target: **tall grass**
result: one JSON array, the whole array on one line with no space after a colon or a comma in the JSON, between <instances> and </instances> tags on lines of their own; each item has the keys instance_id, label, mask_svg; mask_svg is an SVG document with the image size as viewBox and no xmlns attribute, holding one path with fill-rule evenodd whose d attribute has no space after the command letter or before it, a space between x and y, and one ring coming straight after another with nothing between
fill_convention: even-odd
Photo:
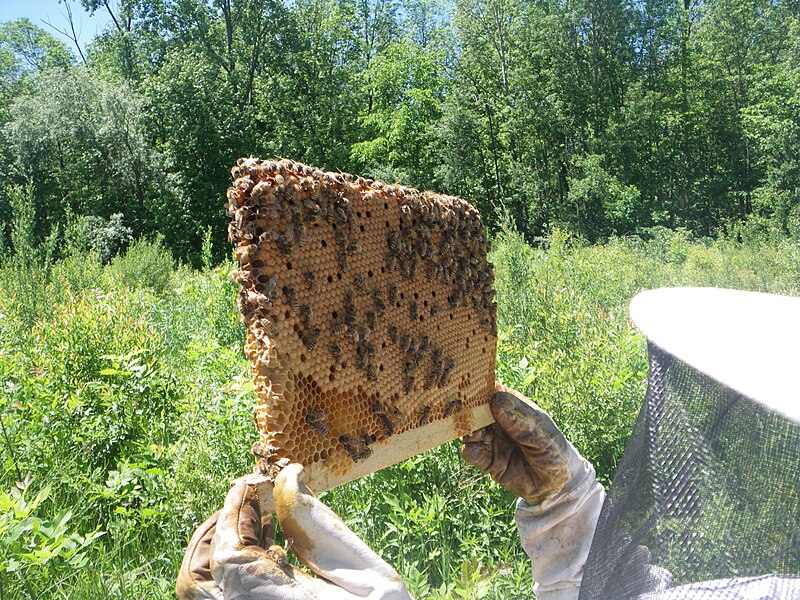
<instances>
[{"instance_id":1,"label":"tall grass","mask_svg":"<svg viewBox=\"0 0 800 600\"><path fill-rule=\"evenodd\" d=\"M197 524L219 507L230 479L250 470L253 398L228 263L198 272L174 264L157 241L135 243L126 254L104 266L98 255L78 253L62 261L3 259L0 269L0 598L169 598L186 541ZM491 258L496 265L500 331L498 377L541 403L595 466L602 481L609 483L643 396L646 365L643 340L627 319L627 305L638 290L666 285L710 285L800 294L800 246L787 240L700 243L679 232L652 231L650 240L617 239L604 246L588 246L556 231L542 248L532 248L510 230L496 237ZM362 538L398 569L418 598L511 598L527 596L533 582L513 524L513 497L461 461L455 442L327 493L323 497Z\"/></svg>"}]
</instances>

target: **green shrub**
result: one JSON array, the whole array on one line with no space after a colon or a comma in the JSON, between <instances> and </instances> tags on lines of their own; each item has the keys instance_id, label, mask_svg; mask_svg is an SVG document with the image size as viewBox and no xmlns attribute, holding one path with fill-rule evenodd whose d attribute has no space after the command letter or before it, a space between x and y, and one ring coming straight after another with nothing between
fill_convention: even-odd
<instances>
[{"instance_id":1,"label":"green shrub","mask_svg":"<svg viewBox=\"0 0 800 600\"><path fill-rule=\"evenodd\" d=\"M167 249L163 246L161 237L151 241L140 237L124 254L113 258L107 270L108 275L114 283L120 283L134 289L139 288L149 288L157 294L164 294L172 285L172 275L175 268L174 260Z\"/></svg>"},{"instance_id":2,"label":"green shrub","mask_svg":"<svg viewBox=\"0 0 800 600\"><path fill-rule=\"evenodd\" d=\"M73 253L92 252L97 253L104 264L108 263L111 259L127 247L133 240L133 230L123 224L124 215L120 213L114 213L107 219L98 216L90 215L81 216L66 232L66 242Z\"/></svg>"}]
</instances>

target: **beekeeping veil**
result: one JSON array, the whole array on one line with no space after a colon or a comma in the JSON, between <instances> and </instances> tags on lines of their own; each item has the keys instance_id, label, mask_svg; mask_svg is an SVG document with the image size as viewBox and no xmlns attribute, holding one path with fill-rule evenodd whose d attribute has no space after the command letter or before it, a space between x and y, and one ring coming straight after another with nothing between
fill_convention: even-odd
<instances>
[{"instance_id":1,"label":"beekeeping veil","mask_svg":"<svg viewBox=\"0 0 800 600\"><path fill-rule=\"evenodd\" d=\"M800 598L800 298L717 289L679 288L643 292L631 304L631 317L648 339L650 369L647 395L600 516L581 586L580 599L671 598Z\"/></svg>"}]
</instances>

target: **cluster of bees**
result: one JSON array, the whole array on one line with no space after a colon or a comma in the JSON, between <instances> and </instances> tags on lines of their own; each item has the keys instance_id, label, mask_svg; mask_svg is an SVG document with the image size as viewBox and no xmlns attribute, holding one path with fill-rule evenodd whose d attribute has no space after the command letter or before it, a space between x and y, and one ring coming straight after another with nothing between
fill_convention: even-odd
<instances>
[{"instance_id":1,"label":"cluster of bees","mask_svg":"<svg viewBox=\"0 0 800 600\"><path fill-rule=\"evenodd\" d=\"M424 375L423 390L429 390L435 385L442 387L447 385L450 374L455 367L456 363L455 359L451 357L444 358L441 348L432 348L429 336L424 334L418 339L409 333L400 333L395 325L390 325L387 332L389 339L394 343L398 345L400 349L407 357L404 362L403 371L405 378L403 390L405 394L411 393L416 387L416 376L417 370L422 364L426 356L430 356L429 367Z\"/></svg>"},{"instance_id":2,"label":"cluster of bees","mask_svg":"<svg viewBox=\"0 0 800 600\"><path fill-rule=\"evenodd\" d=\"M377 324L376 311L367 311L365 323L358 321L353 294L350 290L345 295L344 308L341 320L335 320L331 328L331 335L335 337L349 338L355 346L355 357L354 364L356 368L365 371L368 381L377 381L377 367L373 360L376 354L376 348L371 340L372 334ZM328 346L337 364L343 364L342 347L339 342L334 341Z\"/></svg>"},{"instance_id":3,"label":"cluster of bees","mask_svg":"<svg viewBox=\"0 0 800 600\"><path fill-rule=\"evenodd\" d=\"M371 455L373 451L370 447L374 440L368 433L363 433L359 436L355 436L343 434L338 436L337 440L354 462L358 462L367 458ZM305 420L309 427L324 436L330 436L330 431L325 422L327 416L322 410L313 410L306 413Z\"/></svg>"},{"instance_id":4,"label":"cluster of bees","mask_svg":"<svg viewBox=\"0 0 800 600\"><path fill-rule=\"evenodd\" d=\"M254 365L254 383L259 399L261 441L255 446L262 458L284 458L283 443L291 454L300 451L282 429L304 427L318 437L301 443L330 449L314 456L329 456L336 447L356 463L372 455L374 444L395 434L462 411L471 398L469 390L454 399L416 402L415 393L447 389L457 365L456 355L431 339L438 340L437 333L423 334L423 320L454 312L463 307L474 311L475 321L493 340L496 333L492 266L485 261L489 246L478 212L464 201L339 173L331 173L289 161L240 160L232 171L235 181L228 193L229 231L241 267L233 273L240 286L239 307L249 331L248 353ZM377 383L387 361L396 361L397 350L385 350L387 341L400 350L400 366L388 365L384 375L386 392L394 391L398 402L382 402L369 395L367 421L365 416L343 416L319 398L284 398L269 381L271 364L287 371L315 372L314 381L322 381L353 368L369 383ZM330 372L320 369L319 347L331 355ZM444 292L419 298L411 291L426 287ZM487 394L493 383L493 346L490 364L487 360ZM299 364L301 350L314 351L305 368ZM366 260L364 244L373 252L378 245L384 253ZM376 215L382 215L369 229L370 206ZM398 318L410 322L410 327L397 327ZM350 376L344 374L343 385L349 386ZM277 362L276 347L285 354ZM396 405L407 408L407 419ZM457 369L471 369L471 361Z\"/></svg>"},{"instance_id":5,"label":"cluster of bees","mask_svg":"<svg viewBox=\"0 0 800 600\"><path fill-rule=\"evenodd\" d=\"M359 245L353 237L350 201L347 183L365 189L372 184L371 180L340 173L336 174L290 161L258 161L251 159L240 159L232 170L234 185L228 190L228 207L230 216L229 237L233 243L250 242L257 248L272 241L283 255L289 256L306 245L309 227L325 222L332 226L345 226L335 232L340 269L348 271L347 256L360 251ZM259 228L258 221L265 221L269 226ZM289 222L290 227L276 225Z\"/></svg>"},{"instance_id":6,"label":"cluster of bees","mask_svg":"<svg viewBox=\"0 0 800 600\"><path fill-rule=\"evenodd\" d=\"M480 325L496 336L496 306L494 298L492 265L485 262L489 244L478 213L469 203L459 199L460 206L450 206L429 202L425 195L415 191L407 195L401 218L401 227L399 231L389 231L387 235L387 264L390 271L398 270L405 279L414 279L419 265L425 264L425 275L429 281L437 281L450 286L452 290L447 300L449 309L454 310L463 305L470 305L481 314ZM410 318L415 321L419 315L417 303L410 303ZM438 305L431 308L431 315L437 314L440 309Z\"/></svg>"}]
</instances>

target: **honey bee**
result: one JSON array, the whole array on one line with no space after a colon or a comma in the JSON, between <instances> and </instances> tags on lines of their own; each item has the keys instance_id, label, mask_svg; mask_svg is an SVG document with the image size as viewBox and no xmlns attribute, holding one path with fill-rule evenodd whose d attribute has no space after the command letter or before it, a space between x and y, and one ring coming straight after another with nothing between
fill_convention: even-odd
<instances>
[{"instance_id":1,"label":"honey bee","mask_svg":"<svg viewBox=\"0 0 800 600\"><path fill-rule=\"evenodd\" d=\"M406 379L404 385L404 393L407 394L411 393L413 390L417 379L413 376L409 375Z\"/></svg>"},{"instance_id":2,"label":"honey bee","mask_svg":"<svg viewBox=\"0 0 800 600\"><path fill-rule=\"evenodd\" d=\"M307 230L306 226L302 223L295 224L295 234L297 238L297 243L298 247L302 248L306 246L307 240Z\"/></svg>"},{"instance_id":3,"label":"honey bee","mask_svg":"<svg viewBox=\"0 0 800 600\"><path fill-rule=\"evenodd\" d=\"M291 309L293 312L297 312L299 308L299 300L295 291L293 287L288 287L283 289L286 296Z\"/></svg>"},{"instance_id":4,"label":"honey bee","mask_svg":"<svg viewBox=\"0 0 800 600\"><path fill-rule=\"evenodd\" d=\"M389 272L395 272L397 267L398 260L396 254L387 254L387 268Z\"/></svg>"},{"instance_id":5,"label":"honey bee","mask_svg":"<svg viewBox=\"0 0 800 600\"><path fill-rule=\"evenodd\" d=\"M455 413L463 408L463 403L460 399L455 399L450 401L446 407L444 413L444 417L448 417Z\"/></svg>"},{"instance_id":6,"label":"honey bee","mask_svg":"<svg viewBox=\"0 0 800 600\"><path fill-rule=\"evenodd\" d=\"M417 426L421 426L426 423L430 414L431 410L430 406L423 406L423 407L417 422Z\"/></svg>"},{"instance_id":7,"label":"honey bee","mask_svg":"<svg viewBox=\"0 0 800 600\"><path fill-rule=\"evenodd\" d=\"M395 426L393 422L386 413L385 409L383 405L379 403L376 403L371 406L372 413L378 416L384 426L386 436L391 437L394 432Z\"/></svg>"},{"instance_id":8,"label":"honey bee","mask_svg":"<svg viewBox=\"0 0 800 600\"><path fill-rule=\"evenodd\" d=\"M329 435L329 429L322 423L326 418L326 414L321 411L311 411L306 414L305 421L310 427L324 436Z\"/></svg>"},{"instance_id":9,"label":"honey bee","mask_svg":"<svg viewBox=\"0 0 800 600\"><path fill-rule=\"evenodd\" d=\"M255 305L262 305L262 299L266 301L266 297L262 295L252 291L242 292L246 294L246 300L248 304Z\"/></svg>"},{"instance_id":10,"label":"honey bee","mask_svg":"<svg viewBox=\"0 0 800 600\"><path fill-rule=\"evenodd\" d=\"M429 281L433 281L439 277L441 269L441 266L437 263L433 262L428 264L426 271L426 276Z\"/></svg>"},{"instance_id":11,"label":"honey bee","mask_svg":"<svg viewBox=\"0 0 800 600\"><path fill-rule=\"evenodd\" d=\"M434 303L431 305L430 312L431 316L435 316L441 311L441 307L438 303Z\"/></svg>"},{"instance_id":12,"label":"honey bee","mask_svg":"<svg viewBox=\"0 0 800 600\"><path fill-rule=\"evenodd\" d=\"M271 277L268 282L266 291L265 295L268 297L271 302L273 302L277 299L279 280L277 277Z\"/></svg>"},{"instance_id":13,"label":"honey bee","mask_svg":"<svg viewBox=\"0 0 800 600\"><path fill-rule=\"evenodd\" d=\"M395 304L397 300L398 290L397 286L393 284L391 284L388 289L388 297L389 301L391 304Z\"/></svg>"},{"instance_id":14,"label":"honey bee","mask_svg":"<svg viewBox=\"0 0 800 600\"><path fill-rule=\"evenodd\" d=\"M320 328L313 327L307 330L304 342L308 350L313 350L316 348L317 344L320 334Z\"/></svg>"},{"instance_id":15,"label":"honey bee","mask_svg":"<svg viewBox=\"0 0 800 600\"><path fill-rule=\"evenodd\" d=\"M375 330L376 326L376 316L374 311L367 311L366 313L367 325L370 329Z\"/></svg>"},{"instance_id":16,"label":"honey bee","mask_svg":"<svg viewBox=\"0 0 800 600\"><path fill-rule=\"evenodd\" d=\"M378 377L377 376L377 370L374 364L370 363L366 365L367 379L370 381L377 381Z\"/></svg>"},{"instance_id":17,"label":"honey bee","mask_svg":"<svg viewBox=\"0 0 800 600\"><path fill-rule=\"evenodd\" d=\"M334 210L335 217L338 222L344 224L348 222L348 216L346 211L341 207L337 206Z\"/></svg>"},{"instance_id":18,"label":"honey bee","mask_svg":"<svg viewBox=\"0 0 800 600\"><path fill-rule=\"evenodd\" d=\"M365 352L363 351L363 347L359 344L356 352L355 363L356 368L361 369L366 369L367 364L366 361L367 360Z\"/></svg>"},{"instance_id":19,"label":"honey bee","mask_svg":"<svg viewBox=\"0 0 800 600\"><path fill-rule=\"evenodd\" d=\"M425 357L428 351L427 347L420 346L414 356L414 359L417 365L421 364Z\"/></svg>"},{"instance_id":20,"label":"honey bee","mask_svg":"<svg viewBox=\"0 0 800 600\"><path fill-rule=\"evenodd\" d=\"M386 306L383 300L381 299L376 299L375 302L375 307L378 312L381 316L385 313Z\"/></svg>"},{"instance_id":21,"label":"honey bee","mask_svg":"<svg viewBox=\"0 0 800 600\"><path fill-rule=\"evenodd\" d=\"M351 457L354 462L358 462L366 459L370 457L373 453L372 449L368 447L364 447L361 451L351 454Z\"/></svg>"},{"instance_id":22,"label":"honey bee","mask_svg":"<svg viewBox=\"0 0 800 600\"><path fill-rule=\"evenodd\" d=\"M317 202L311 199L307 198L308 199L303 200L303 205L306 210L313 215L317 215L320 211L320 207Z\"/></svg>"},{"instance_id":23,"label":"honey bee","mask_svg":"<svg viewBox=\"0 0 800 600\"><path fill-rule=\"evenodd\" d=\"M404 372L406 373L410 373L415 370L418 366L418 363L413 358L411 359L407 359L404 364Z\"/></svg>"},{"instance_id":24,"label":"honey bee","mask_svg":"<svg viewBox=\"0 0 800 600\"><path fill-rule=\"evenodd\" d=\"M248 245L239 246L237 249L237 253L242 253L242 261L251 261L257 253L259 249L257 244L246 244Z\"/></svg>"},{"instance_id":25,"label":"honey bee","mask_svg":"<svg viewBox=\"0 0 800 600\"><path fill-rule=\"evenodd\" d=\"M267 444L261 441L257 441L252 445L251 452L254 456L265 458L269 458L279 451L274 447Z\"/></svg>"},{"instance_id":26,"label":"honey bee","mask_svg":"<svg viewBox=\"0 0 800 600\"><path fill-rule=\"evenodd\" d=\"M341 362L341 349L339 345L335 343L330 343L329 348L335 360L339 363Z\"/></svg>"},{"instance_id":27,"label":"honey bee","mask_svg":"<svg viewBox=\"0 0 800 600\"><path fill-rule=\"evenodd\" d=\"M404 421L404 419L401 411L395 406L391 406L390 411L395 420L400 422Z\"/></svg>"},{"instance_id":28,"label":"honey bee","mask_svg":"<svg viewBox=\"0 0 800 600\"><path fill-rule=\"evenodd\" d=\"M441 373L439 377L441 386L447 384L450 373L454 367L455 363L454 359L449 358L446 363L443 367Z\"/></svg>"},{"instance_id":29,"label":"honey bee","mask_svg":"<svg viewBox=\"0 0 800 600\"><path fill-rule=\"evenodd\" d=\"M388 246L394 255L399 254L400 248L400 241L395 231L390 231L388 235Z\"/></svg>"},{"instance_id":30,"label":"honey bee","mask_svg":"<svg viewBox=\"0 0 800 600\"><path fill-rule=\"evenodd\" d=\"M462 304L463 298L463 294L460 288L456 288L451 296L449 300L449 305L451 309L455 309Z\"/></svg>"},{"instance_id":31,"label":"honey bee","mask_svg":"<svg viewBox=\"0 0 800 600\"><path fill-rule=\"evenodd\" d=\"M417 302L413 301L412 301L409 306L409 312L411 320L417 320L419 317L419 313L418 306Z\"/></svg>"},{"instance_id":32,"label":"honey bee","mask_svg":"<svg viewBox=\"0 0 800 600\"><path fill-rule=\"evenodd\" d=\"M303 305L299 308L301 313L305 318L306 320L310 320L313 316L313 309L308 305Z\"/></svg>"},{"instance_id":33,"label":"honey bee","mask_svg":"<svg viewBox=\"0 0 800 600\"><path fill-rule=\"evenodd\" d=\"M354 462L358 462L365 459L371 455L372 451L367 444L364 443L364 440L352 436L344 435L340 435L338 439L339 442L344 448Z\"/></svg>"},{"instance_id":34,"label":"honey bee","mask_svg":"<svg viewBox=\"0 0 800 600\"><path fill-rule=\"evenodd\" d=\"M443 374L444 364L441 358L441 350L437 348L433 352L432 358L434 370L433 370L437 379Z\"/></svg>"},{"instance_id":35,"label":"honey bee","mask_svg":"<svg viewBox=\"0 0 800 600\"><path fill-rule=\"evenodd\" d=\"M348 326L344 323L338 323L333 325L330 332L334 335L341 335L347 332Z\"/></svg>"},{"instance_id":36,"label":"honey bee","mask_svg":"<svg viewBox=\"0 0 800 600\"><path fill-rule=\"evenodd\" d=\"M413 341L410 335L403 335L400 339L400 347L403 352L408 352L410 349Z\"/></svg>"},{"instance_id":37,"label":"honey bee","mask_svg":"<svg viewBox=\"0 0 800 600\"><path fill-rule=\"evenodd\" d=\"M356 321L355 308L353 301L352 293L348 291L345 295L344 303L345 307L344 322L349 325L353 325Z\"/></svg>"},{"instance_id":38,"label":"honey bee","mask_svg":"<svg viewBox=\"0 0 800 600\"><path fill-rule=\"evenodd\" d=\"M390 437L394 434L395 426L392 420L384 413L381 413L378 415L384 427L386 437Z\"/></svg>"},{"instance_id":39,"label":"honey bee","mask_svg":"<svg viewBox=\"0 0 800 600\"><path fill-rule=\"evenodd\" d=\"M388 334L389 338L393 343L397 343L398 335L398 331L396 326L392 325L388 327Z\"/></svg>"},{"instance_id":40,"label":"honey bee","mask_svg":"<svg viewBox=\"0 0 800 600\"><path fill-rule=\"evenodd\" d=\"M363 293L367 293L367 290L365 286L365 282L363 276L359 274L354 277L353 282L354 286L359 292Z\"/></svg>"},{"instance_id":41,"label":"honey bee","mask_svg":"<svg viewBox=\"0 0 800 600\"><path fill-rule=\"evenodd\" d=\"M358 344L361 338L357 329L353 327L348 327L345 333L347 335L352 339L354 343Z\"/></svg>"},{"instance_id":42,"label":"honey bee","mask_svg":"<svg viewBox=\"0 0 800 600\"><path fill-rule=\"evenodd\" d=\"M342 251L338 256L338 263L339 269L343 272L349 272L349 264L347 260L347 256L345 252Z\"/></svg>"},{"instance_id":43,"label":"honey bee","mask_svg":"<svg viewBox=\"0 0 800 600\"><path fill-rule=\"evenodd\" d=\"M357 253L361 251L361 247L357 241L353 240L351 240L348 245L346 251L351 254Z\"/></svg>"}]
</instances>

